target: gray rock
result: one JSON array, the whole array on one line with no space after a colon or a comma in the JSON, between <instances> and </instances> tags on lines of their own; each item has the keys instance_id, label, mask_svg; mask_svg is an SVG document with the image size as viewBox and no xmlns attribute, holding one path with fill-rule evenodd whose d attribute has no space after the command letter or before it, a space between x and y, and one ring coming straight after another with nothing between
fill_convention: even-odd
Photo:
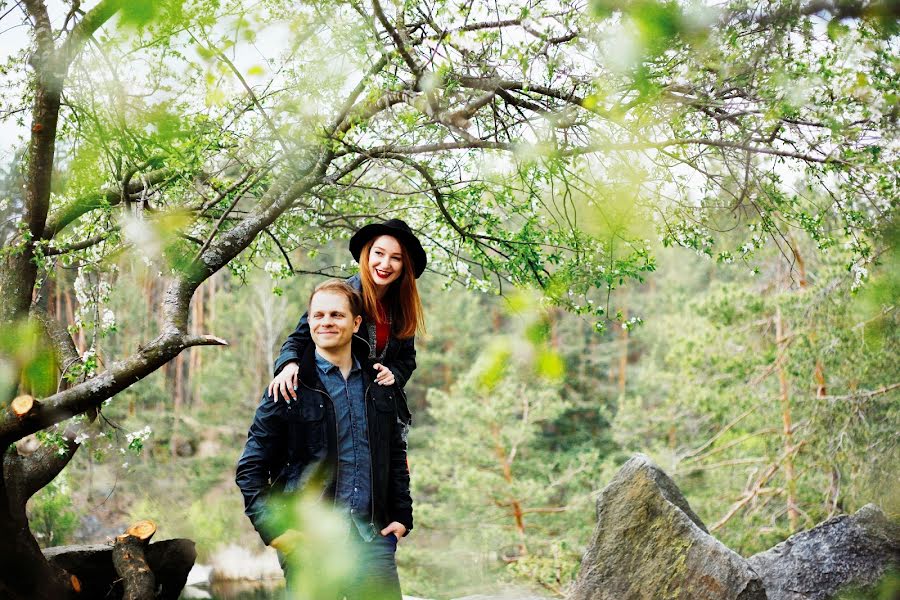
<instances>
[{"instance_id":1,"label":"gray rock","mask_svg":"<svg viewBox=\"0 0 900 600\"><path fill-rule=\"evenodd\" d=\"M849 585L865 587L876 583L890 566L900 567L900 526L890 522L876 505L868 504L853 515L838 516L822 523L814 528L794 535L771 549L750 557L749 563L763 580L770 600L827 600L835 597L839 590Z\"/></svg>"},{"instance_id":2,"label":"gray rock","mask_svg":"<svg viewBox=\"0 0 900 600\"><path fill-rule=\"evenodd\" d=\"M761 581L743 558L712 537L673 481L644 455L636 455L624 465L597 500L598 522L589 547L584 557L571 600L655 600L661 598L683 600L766 600L766 594Z\"/></svg>"}]
</instances>

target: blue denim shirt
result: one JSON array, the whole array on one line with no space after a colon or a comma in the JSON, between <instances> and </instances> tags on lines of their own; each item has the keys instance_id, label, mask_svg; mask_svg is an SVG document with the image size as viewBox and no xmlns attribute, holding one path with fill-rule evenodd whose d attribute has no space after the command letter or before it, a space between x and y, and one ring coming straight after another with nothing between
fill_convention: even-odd
<instances>
[{"instance_id":1,"label":"blue denim shirt","mask_svg":"<svg viewBox=\"0 0 900 600\"><path fill-rule=\"evenodd\" d=\"M365 541L373 539L375 533L371 524L370 506L371 494L371 457L368 437L363 374L358 360L354 357L351 370L346 381L338 368L315 352L315 358L321 381L334 404L337 427L338 481L335 498L339 506L348 513Z\"/></svg>"}]
</instances>

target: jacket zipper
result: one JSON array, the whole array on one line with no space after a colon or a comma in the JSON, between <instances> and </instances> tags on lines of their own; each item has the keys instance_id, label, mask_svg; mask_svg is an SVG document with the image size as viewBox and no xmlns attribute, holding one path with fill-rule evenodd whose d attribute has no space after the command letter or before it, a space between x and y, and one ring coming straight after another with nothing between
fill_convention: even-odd
<instances>
[{"instance_id":1,"label":"jacket zipper","mask_svg":"<svg viewBox=\"0 0 900 600\"><path fill-rule=\"evenodd\" d=\"M374 532L375 529L374 522L374 492L374 471L373 464L374 460L373 455L374 454L369 432L371 425L371 420L368 414L368 410L370 391L371 386L367 385L364 397L364 409L366 410L367 418L367 424L366 433L370 456L369 458L370 476L369 488L370 496L370 526ZM373 412L377 413L377 409Z\"/></svg>"},{"instance_id":2,"label":"jacket zipper","mask_svg":"<svg viewBox=\"0 0 900 600\"><path fill-rule=\"evenodd\" d=\"M374 523L374 513L375 509L374 500L374 469L373 464L374 460L373 456L374 452L369 431L372 426L372 420L368 413L369 400L370 396L371 384L367 383L364 396L364 407L367 417L367 422L366 433L370 456L369 458L370 476L369 488L370 496L370 526L374 532L375 528ZM368 346L369 350L368 354L371 354L372 347L370 343L359 335L353 334ZM377 418L377 408L375 411ZM374 407L374 402L371 403Z\"/></svg>"}]
</instances>

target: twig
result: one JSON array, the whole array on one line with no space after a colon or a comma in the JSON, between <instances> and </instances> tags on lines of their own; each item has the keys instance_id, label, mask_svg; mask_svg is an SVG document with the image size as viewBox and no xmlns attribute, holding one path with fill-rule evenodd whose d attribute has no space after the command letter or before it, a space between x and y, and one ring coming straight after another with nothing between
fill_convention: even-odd
<instances>
[{"instance_id":1,"label":"twig","mask_svg":"<svg viewBox=\"0 0 900 600\"><path fill-rule=\"evenodd\" d=\"M736 502L732 506L724 516L709 529L712 532L716 531L722 527L754 498L758 495L763 487L776 472L782 462L798 452L805 444L805 440L799 443L788 452L784 453L776 462L771 464L761 477L757 481L749 492Z\"/></svg>"},{"instance_id":2,"label":"twig","mask_svg":"<svg viewBox=\"0 0 900 600\"><path fill-rule=\"evenodd\" d=\"M830 401L832 402L859 399L867 399L888 393L900 387L900 382L888 385L887 385L875 390L866 391L862 392L858 392L840 396L822 396L821 399Z\"/></svg>"},{"instance_id":3,"label":"twig","mask_svg":"<svg viewBox=\"0 0 900 600\"><path fill-rule=\"evenodd\" d=\"M753 406L729 423L706 442L698 448L688 453L682 457L682 461L696 456L705 450L742 420L757 410L758 406Z\"/></svg>"}]
</instances>

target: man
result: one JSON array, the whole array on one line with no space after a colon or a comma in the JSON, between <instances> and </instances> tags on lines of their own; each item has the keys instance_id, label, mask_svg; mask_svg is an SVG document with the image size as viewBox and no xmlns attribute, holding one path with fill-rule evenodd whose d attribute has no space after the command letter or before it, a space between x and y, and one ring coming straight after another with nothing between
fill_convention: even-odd
<instances>
[{"instance_id":1,"label":"man","mask_svg":"<svg viewBox=\"0 0 900 600\"><path fill-rule=\"evenodd\" d=\"M320 486L316 494L333 501L336 508L346 515L351 538L360 543L362 563L343 591L350 600L401 599L394 555L398 539L409 533L413 526L405 436L410 417L403 392L395 386L373 385L377 374L369 360L368 344L355 334L361 325L362 298L344 281L330 280L318 285L310 296L308 311L312 342L301 357L296 401L274 403L266 392L257 410L237 469L236 482L244 496L245 512L265 543L288 555L302 535L280 523L277 498ZM291 561L283 561L290 586Z\"/></svg>"}]
</instances>

